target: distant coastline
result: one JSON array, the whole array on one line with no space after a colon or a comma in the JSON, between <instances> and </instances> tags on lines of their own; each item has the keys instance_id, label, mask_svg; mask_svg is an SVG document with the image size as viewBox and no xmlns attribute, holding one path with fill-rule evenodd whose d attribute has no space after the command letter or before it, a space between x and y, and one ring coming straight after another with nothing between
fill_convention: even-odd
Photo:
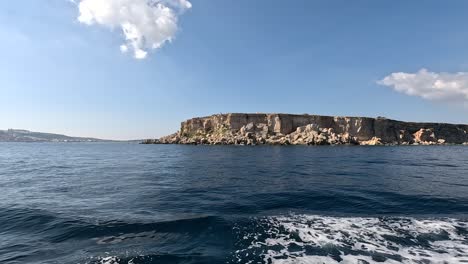
<instances>
[{"instance_id":1,"label":"distant coastline","mask_svg":"<svg viewBox=\"0 0 468 264\"><path fill-rule=\"evenodd\" d=\"M10 129L6 130L0 130L0 142L112 142L108 140L94 138L82 137L75 137L58 134L39 132L33 132L28 130L20 129Z\"/></svg>"},{"instance_id":2,"label":"distant coastline","mask_svg":"<svg viewBox=\"0 0 468 264\"><path fill-rule=\"evenodd\" d=\"M182 122L180 130L173 134L157 139L146 139L142 144L166 144L221 145L444 145L451 144L468 145L468 125L464 124L405 122L380 117L374 118L360 117L335 116L280 114L263 114L229 113L193 118Z\"/></svg>"}]
</instances>

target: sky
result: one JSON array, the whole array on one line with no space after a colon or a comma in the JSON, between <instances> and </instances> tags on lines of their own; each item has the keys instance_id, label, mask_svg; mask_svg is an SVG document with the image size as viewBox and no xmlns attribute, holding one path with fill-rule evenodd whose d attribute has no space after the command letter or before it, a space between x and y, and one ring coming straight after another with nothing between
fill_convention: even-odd
<instances>
[{"instance_id":1,"label":"sky","mask_svg":"<svg viewBox=\"0 0 468 264\"><path fill-rule=\"evenodd\" d=\"M177 131L181 121L192 117L231 112L258 112L385 117L399 120L468 123L468 0L440 1L426 0L417 1L333 0L327 1L203 0L18 0L0 1L0 129L12 128L112 139L132 139L155 138Z\"/></svg>"}]
</instances>

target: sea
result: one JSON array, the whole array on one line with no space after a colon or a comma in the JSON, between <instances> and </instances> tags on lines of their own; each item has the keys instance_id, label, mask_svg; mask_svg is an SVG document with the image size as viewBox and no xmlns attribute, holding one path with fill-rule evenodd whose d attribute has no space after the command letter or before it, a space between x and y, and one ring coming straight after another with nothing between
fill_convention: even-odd
<instances>
[{"instance_id":1,"label":"sea","mask_svg":"<svg viewBox=\"0 0 468 264\"><path fill-rule=\"evenodd\" d=\"M468 146L223 146L145 145L126 143L0 143L0 263L88 263L93 264L190 263L357 263L468 263Z\"/></svg>"}]
</instances>

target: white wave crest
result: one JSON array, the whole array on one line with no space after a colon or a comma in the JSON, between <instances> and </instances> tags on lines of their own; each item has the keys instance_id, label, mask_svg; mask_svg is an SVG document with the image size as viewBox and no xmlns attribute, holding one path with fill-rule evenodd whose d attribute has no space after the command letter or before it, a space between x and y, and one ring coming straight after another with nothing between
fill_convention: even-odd
<instances>
[{"instance_id":1,"label":"white wave crest","mask_svg":"<svg viewBox=\"0 0 468 264\"><path fill-rule=\"evenodd\" d=\"M468 263L468 224L464 221L453 219L380 218L338 217L329 217L305 215L294 215L290 216L272 217L259 220L256 231L243 235L244 247L235 252L235 258L238 263L248 263L253 255L260 255L261 260L265 263L291 264L296 263L316 264L320 263L362 263L425 263ZM254 260L249 263L258 263Z\"/></svg>"}]
</instances>

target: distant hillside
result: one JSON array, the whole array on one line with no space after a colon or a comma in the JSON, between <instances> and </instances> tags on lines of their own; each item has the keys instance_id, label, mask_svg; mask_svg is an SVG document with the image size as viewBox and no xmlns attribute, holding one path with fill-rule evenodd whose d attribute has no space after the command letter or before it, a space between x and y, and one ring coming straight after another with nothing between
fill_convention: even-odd
<instances>
[{"instance_id":1,"label":"distant hillside","mask_svg":"<svg viewBox=\"0 0 468 264\"><path fill-rule=\"evenodd\" d=\"M94 138L72 137L64 135L58 134L46 133L38 132L34 132L26 130L14 129L9 129L7 130L0 130L0 142L101 142L107 140L103 140Z\"/></svg>"}]
</instances>

